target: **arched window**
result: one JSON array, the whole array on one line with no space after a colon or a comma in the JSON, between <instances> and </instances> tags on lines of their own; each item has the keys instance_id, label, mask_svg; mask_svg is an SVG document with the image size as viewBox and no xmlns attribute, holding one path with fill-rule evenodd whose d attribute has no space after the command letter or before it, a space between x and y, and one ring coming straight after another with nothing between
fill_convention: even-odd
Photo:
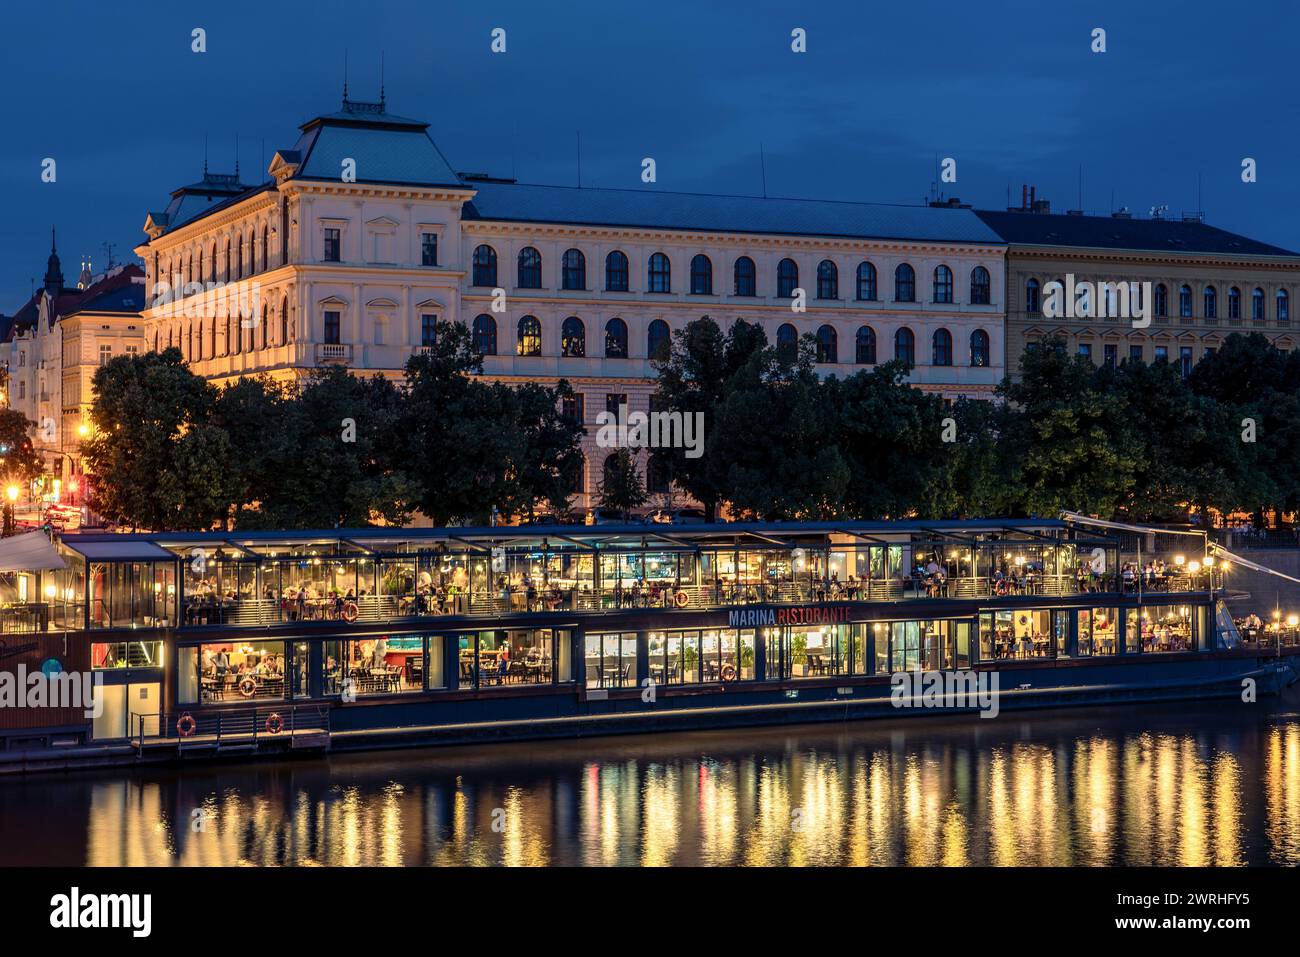
<instances>
[{"instance_id":1,"label":"arched window","mask_svg":"<svg viewBox=\"0 0 1300 957\"><path fill-rule=\"evenodd\" d=\"M859 328L856 334L856 363L864 365L874 365L876 361L876 337L874 331L871 327L864 325Z\"/></svg>"},{"instance_id":2,"label":"arched window","mask_svg":"<svg viewBox=\"0 0 1300 957\"><path fill-rule=\"evenodd\" d=\"M602 475L602 487L606 487L613 488L617 481L616 477L618 466L618 453L616 452L606 457L603 464Z\"/></svg>"},{"instance_id":3,"label":"arched window","mask_svg":"<svg viewBox=\"0 0 1300 957\"><path fill-rule=\"evenodd\" d=\"M655 319L649 325L647 335L647 354L650 359L664 360L668 358L671 348L671 337L669 325L663 319Z\"/></svg>"},{"instance_id":4,"label":"arched window","mask_svg":"<svg viewBox=\"0 0 1300 957\"><path fill-rule=\"evenodd\" d=\"M875 301L877 297L877 274L876 267L870 261L864 261L859 264L856 271L857 283L856 298L861 301Z\"/></svg>"},{"instance_id":5,"label":"arched window","mask_svg":"<svg viewBox=\"0 0 1300 957\"><path fill-rule=\"evenodd\" d=\"M264 304L263 307L260 328L260 337L261 343L260 348L265 349L268 345L268 328L270 324L270 313L269 304ZM215 351L215 340L213 347Z\"/></svg>"},{"instance_id":6,"label":"arched window","mask_svg":"<svg viewBox=\"0 0 1300 957\"><path fill-rule=\"evenodd\" d=\"M932 366L952 366L952 338L948 329L940 328L932 336Z\"/></svg>"},{"instance_id":7,"label":"arched window","mask_svg":"<svg viewBox=\"0 0 1300 957\"><path fill-rule=\"evenodd\" d=\"M1289 298L1286 289L1279 289L1276 295L1276 320L1280 323L1289 323Z\"/></svg>"},{"instance_id":8,"label":"arched window","mask_svg":"<svg viewBox=\"0 0 1300 957\"><path fill-rule=\"evenodd\" d=\"M1037 279L1031 278L1026 282L1025 310L1029 313L1038 313L1041 308L1040 285Z\"/></svg>"},{"instance_id":9,"label":"arched window","mask_svg":"<svg viewBox=\"0 0 1300 957\"><path fill-rule=\"evenodd\" d=\"M572 247L563 254L562 263L562 289L567 290L586 290L585 257L581 251Z\"/></svg>"},{"instance_id":10,"label":"arched window","mask_svg":"<svg viewBox=\"0 0 1300 957\"><path fill-rule=\"evenodd\" d=\"M527 315L519 320L517 338L517 355L522 357L527 356L541 356L541 323L535 316Z\"/></svg>"},{"instance_id":11,"label":"arched window","mask_svg":"<svg viewBox=\"0 0 1300 957\"><path fill-rule=\"evenodd\" d=\"M671 269L670 262L667 256L661 252L656 252L650 256L648 264L648 292L655 293L671 293Z\"/></svg>"},{"instance_id":12,"label":"arched window","mask_svg":"<svg viewBox=\"0 0 1300 957\"><path fill-rule=\"evenodd\" d=\"M915 343L914 336L910 329L904 327L897 330L895 337L895 359L904 362L909 368L915 365Z\"/></svg>"},{"instance_id":13,"label":"arched window","mask_svg":"<svg viewBox=\"0 0 1300 957\"><path fill-rule=\"evenodd\" d=\"M1155 285L1153 292L1154 305L1154 315L1162 317L1168 317L1167 287L1162 283Z\"/></svg>"},{"instance_id":14,"label":"arched window","mask_svg":"<svg viewBox=\"0 0 1300 957\"><path fill-rule=\"evenodd\" d=\"M797 344L798 334L793 324L785 323L778 328L777 335L777 353L784 361L793 361L797 354Z\"/></svg>"},{"instance_id":15,"label":"arched window","mask_svg":"<svg viewBox=\"0 0 1300 957\"><path fill-rule=\"evenodd\" d=\"M561 352L563 357L585 357L585 326L580 318L571 315L563 321L561 332Z\"/></svg>"},{"instance_id":16,"label":"arched window","mask_svg":"<svg viewBox=\"0 0 1300 957\"><path fill-rule=\"evenodd\" d=\"M628 358L628 335L626 323L620 318L611 318L605 325L605 357L610 358Z\"/></svg>"},{"instance_id":17,"label":"arched window","mask_svg":"<svg viewBox=\"0 0 1300 957\"><path fill-rule=\"evenodd\" d=\"M269 227L262 229L260 236L259 249L259 261L261 270L265 271L268 266L268 255Z\"/></svg>"},{"instance_id":18,"label":"arched window","mask_svg":"<svg viewBox=\"0 0 1300 957\"><path fill-rule=\"evenodd\" d=\"M970 366L975 367L987 367L989 363L989 357L990 341L987 332L981 329L977 329L970 335Z\"/></svg>"},{"instance_id":19,"label":"arched window","mask_svg":"<svg viewBox=\"0 0 1300 957\"><path fill-rule=\"evenodd\" d=\"M473 349L477 354L485 356L497 355L497 325L493 316L486 314L479 314L474 320L472 329Z\"/></svg>"},{"instance_id":20,"label":"arched window","mask_svg":"<svg viewBox=\"0 0 1300 957\"><path fill-rule=\"evenodd\" d=\"M713 280L712 265L709 257L703 254L698 254L691 260L690 285L690 293L696 295L712 295L713 289Z\"/></svg>"},{"instance_id":21,"label":"arched window","mask_svg":"<svg viewBox=\"0 0 1300 957\"><path fill-rule=\"evenodd\" d=\"M945 265L939 265L934 271L934 302L939 303L953 303L953 275L951 269Z\"/></svg>"},{"instance_id":22,"label":"arched window","mask_svg":"<svg viewBox=\"0 0 1300 957\"><path fill-rule=\"evenodd\" d=\"M895 301L904 302L915 302L915 274L913 268L908 263L902 263L895 269Z\"/></svg>"},{"instance_id":23,"label":"arched window","mask_svg":"<svg viewBox=\"0 0 1300 957\"><path fill-rule=\"evenodd\" d=\"M1179 296L1179 318L1190 318L1192 315L1192 292L1190 286L1184 284L1180 287Z\"/></svg>"},{"instance_id":24,"label":"arched window","mask_svg":"<svg viewBox=\"0 0 1300 957\"><path fill-rule=\"evenodd\" d=\"M1204 315L1205 319L1212 319L1217 317L1217 292L1214 286L1206 286L1203 293Z\"/></svg>"},{"instance_id":25,"label":"arched window","mask_svg":"<svg viewBox=\"0 0 1300 957\"><path fill-rule=\"evenodd\" d=\"M232 257L232 245L230 239L226 238L224 242L223 253L225 265L225 279L228 281L233 281L237 278L234 272Z\"/></svg>"},{"instance_id":26,"label":"arched window","mask_svg":"<svg viewBox=\"0 0 1300 957\"><path fill-rule=\"evenodd\" d=\"M988 305L991 301L991 280L989 271L984 266L977 266L972 270L971 277L970 302L975 305Z\"/></svg>"},{"instance_id":27,"label":"arched window","mask_svg":"<svg viewBox=\"0 0 1300 957\"><path fill-rule=\"evenodd\" d=\"M484 244L476 247L472 260L472 277L474 286L493 287L498 286L497 265L497 253L493 247Z\"/></svg>"},{"instance_id":28,"label":"arched window","mask_svg":"<svg viewBox=\"0 0 1300 957\"><path fill-rule=\"evenodd\" d=\"M1229 288L1228 297L1228 318L1231 320L1241 318L1241 295L1240 290L1234 286Z\"/></svg>"},{"instance_id":29,"label":"arched window","mask_svg":"<svg viewBox=\"0 0 1300 957\"><path fill-rule=\"evenodd\" d=\"M1256 287L1252 293L1252 320L1261 321L1265 320L1265 295L1262 288Z\"/></svg>"},{"instance_id":30,"label":"arched window","mask_svg":"<svg viewBox=\"0 0 1300 957\"><path fill-rule=\"evenodd\" d=\"M280 345L286 345L289 341L289 306L287 296L282 297L280 312Z\"/></svg>"},{"instance_id":31,"label":"arched window","mask_svg":"<svg viewBox=\"0 0 1300 957\"><path fill-rule=\"evenodd\" d=\"M746 256L741 256L734 263L734 288L736 296L756 297L756 271L754 261Z\"/></svg>"},{"instance_id":32,"label":"arched window","mask_svg":"<svg viewBox=\"0 0 1300 957\"><path fill-rule=\"evenodd\" d=\"M835 263L829 260L824 260L819 263L817 270L817 299L833 300L838 299L838 272Z\"/></svg>"},{"instance_id":33,"label":"arched window","mask_svg":"<svg viewBox=\"0 0 1300 957\"><path fill-rule=\"evenodd\" d=\"M629 285L629 265L627 256L621 251L616 250L609 253L606 258L606 291L628 291Z\"/></svg>"},{"instance_id":34,"label":"arched window","mask_svg":"<svg viewBox=\"0 0 1300 957\"><path fill-rule=\"evenodd\" d=\"M838 363L838 347L837 334L834 328L828 324L824 324L817 331L817 363Z\"/></svg>"},{"instance_id":35,"label":"arched window","mask_svg":"<svg viewBox=\"0 0 1300 957\"><path fill-rule=\"evenodd\" d=\"M521 250L518 256L517 284L518 288L535 289L542 289L542 259L540 253L534 248L530 246Z\"/></svg>"},{"instance_id":36,"label":"arched window","mask_svg":"<svg viewBox=\"0 0 1300 957\"><path fill-rule=\"evenodd\" d=\"M236 313L231 313L228 317L228 343L232 344L229 350L231 355L239 355L242 351L242 330L239 317Z\"/></svg>"},{"instance_id":37,"label":"arched window","mask_svg":"<svg viewBox=\"0 0 1300 957\"><path fill-rule=\"evenodd\" d=\"M798 287L798 265L791 259L787 258L781 261L778 266L777 285L777 298L792 298L794 294L794 289Z\"/></svg>"}]
</instances>

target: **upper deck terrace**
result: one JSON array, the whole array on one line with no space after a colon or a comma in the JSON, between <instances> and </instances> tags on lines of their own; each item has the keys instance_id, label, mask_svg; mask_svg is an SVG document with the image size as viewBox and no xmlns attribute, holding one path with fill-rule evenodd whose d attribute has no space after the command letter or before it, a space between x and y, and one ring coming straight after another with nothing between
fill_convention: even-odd
<instances>
[{"instance_id":1,"label":"upper deck terrace","mask_svg":"<svg viewBox=\"0 0 1300 957\"><path fill-rule=\"evenodd\" d=\"M695 610L754 604L793 604L822 601L878 602L1116 593L1144 587L1184 593L1217 586L1215 571L1187 564L1153 583L1127 582L1119 570L1127 560L1122 539L1058 520L1005 520L577 526L118 534L84 533L64 535L55 546L66 567L3 571L0 620L6 631L265 627L315 621L398 623L452 615L484 618L546 611L594 613L636 608Z\"/></svg>"}]
</instances>

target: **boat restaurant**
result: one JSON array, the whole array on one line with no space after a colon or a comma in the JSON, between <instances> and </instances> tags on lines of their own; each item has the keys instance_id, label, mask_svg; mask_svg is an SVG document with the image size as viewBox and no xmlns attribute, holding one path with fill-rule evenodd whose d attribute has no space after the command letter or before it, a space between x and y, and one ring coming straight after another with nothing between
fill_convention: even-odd
<instances>
[{"instance_id":1,"label":"boat restaurant","mask_svg":"<svg viewBox=\"0 0 1300 957\"><path fill-rule=\"evenodd\" d=\"M1123 577L1124 540L1058 520L574 526L144 534L71 533L54 540L40 566L0 571L0 616L6 639L26 633L29 668L91 669L104 680L106 707L94 720L55 729L89 741L175 733L176 716L309 704L330 711L334 726L361 728L549 714L583 714L596 702L636 707L650 687L654 698L716 704L717 695L766 690L791 699L803 687L851 688L905 670L990 669L1203 654L1214 649L1213 596L1223 570L1201 559L1178 566L1156 586ZM0 729L0 736L37 735L33 728Z\"/></svg>"}]
</instances>

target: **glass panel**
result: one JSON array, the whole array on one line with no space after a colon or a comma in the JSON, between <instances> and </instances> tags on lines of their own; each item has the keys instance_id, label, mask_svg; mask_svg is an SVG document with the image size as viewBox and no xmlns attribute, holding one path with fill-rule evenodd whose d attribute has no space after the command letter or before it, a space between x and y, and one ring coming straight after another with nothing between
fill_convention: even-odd
<instances>
[{"instance_id":1,"label":"glass panel","mask_svg":"<svg viewBox=\"0 0 1300 957\"><path fill-rule=\"evenodd\" d=\"M202 694L205 701L279 700L285 698L285 642L242 641L235 643L215 643L202 645L200 662Z\"/></svg>"},{"instance_id":2,"label":"glass panel","mask_svg":"<svg viewBox=\"0 0 1300 957\"><path fill-rule=\"evenodd\" d=\"M199 702L199 672L198 663L200 650L196 647L182 647L177 650L178 702L182 704L193 704Z\"/></svg>"}]
</instances>

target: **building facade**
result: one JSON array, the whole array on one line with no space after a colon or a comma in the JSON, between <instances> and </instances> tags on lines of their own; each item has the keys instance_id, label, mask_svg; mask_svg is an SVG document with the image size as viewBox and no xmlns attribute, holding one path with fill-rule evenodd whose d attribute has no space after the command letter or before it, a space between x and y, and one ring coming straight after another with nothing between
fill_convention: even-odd
<instances>
[{"instance_id":1,"label":"building facade","mask_svg":"<svg viewBox=\"0 0 1300 957\"><path fill-rule=\"evenodd\" d=\"M1165 360L1178 366L1185 376L1203 356L1215 352L1230 333L1260 332L1279 348L1288 351L1297 346L1291 315L1300 285L1300 255L1213 227L1197 219L1134 219L1122 211L1109 217L1052 214L1044 200L1022 209L977 214L1007 242L1007 370L1016 375L1019 359L1028 344L1047 337L1061 337L1070 349L1100 364L1134 360L1148 362ZM1044 315L1044 290L1049 282L1065 282L1068 275L1078 282L1151 282L1152 314L1150 326L1135 326L1131 319L1049 317Z\"/></svg>"},{"instance_id":2,"label":"building facade","mask_svg":"<svg viewBox=\"0 0 1300 957\"><path fill-rule=\"evenodd\" d=\"M32 444L44 460L45 470L40 487L31 489L33 501L78 505L85 501L85 470L81 459L80 442L88 433L94 371L114 356L144 351L144 326L140 315L145 299L143 270L135 264L118 266L93 277L86 262L76 286L65 284L57 251L52 248L43 284L7 323L0 344L0 360L8 369L6 404L25 415L32 424Z\"/></svg>"},{"instance_id":3,"label":"building facade","mask_svg":"<svg viewBox=\"0 0 1300 957\"><path fill-rule=\"evenodd\" d=\"M148 214L148 240L138 247L150 289L163 282L164 295L144 311L148 348L179 347L193 370L219 384L257 372L292 381L329 362L399 378L408 357L430 344L437 321L452 320L470 327L487 375L503 381L570 382L583 397L587 467L577 507L590 506L606 451L595 448L596 415L624 399L632 411L647 411L655 374L650 360L685 324L708 314L726 329L739 317L762 325L773 344L811 333L824 373L846 375L896 357L909 361L915 385L946 396L990 397L1004 370L1004 242L970 210L686 194L655 190L583 189L528 185L455 171L428 135L428 124L392 115L384 105L344 101L342 110L307 122L295 147L276 152L265 184L244 187L235 176L212 176L174 193L166 210Z\"/></svg>"}]
</instances>

